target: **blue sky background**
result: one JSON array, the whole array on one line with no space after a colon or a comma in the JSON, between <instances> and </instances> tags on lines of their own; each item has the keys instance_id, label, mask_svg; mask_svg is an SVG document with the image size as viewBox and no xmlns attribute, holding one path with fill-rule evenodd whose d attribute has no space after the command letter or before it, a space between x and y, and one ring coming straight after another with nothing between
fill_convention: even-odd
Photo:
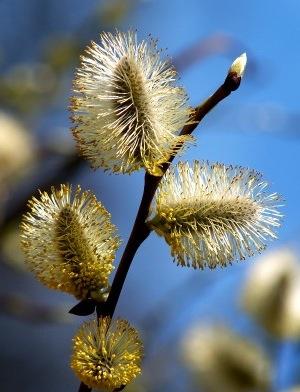
<instances>
[{"instance_id":1,"label":"blue sky background","mask_svg":"<svg viewBox=\"0 0 300 392\"><path fill-rule=\"evenodd\" d=\"M283 195L285 201L283 226L279 231L279 240L269 245L272 249L289 243L298 248L300 217L299 199L300 189L299 173L300 161L299 87L300 51L300 4L298 0L231 1L163 0L138 1L127 17L117 27L121 29L137 28L139 37L143 38L149 33L158 38L160 47L167 47L169 56L174 57L187 47L204 38L217 33L230 37L236 42L229 53L213 55L195 63L182 74L180 83L188 90L191 105L196 105L214 91L223 80L232 61L245 50L253 66L245 76L241 87L204 120L196 131L197 145L190 148L183 158L187 160L202 159L255 168L271 183L271 189ZM254 340L266 342L274 348L278 344L269 340L238 308L239 291L248 268L255 260L251 259L223 270L211 271L196 271L177 267L172 261L166 243L152 234L139 251L126 282L116 313L126 318L144 330L149 353L145 363L151 369L151 362L163 347L174 348L183 330L194 320L224 320L239 331L251 336ZM77 319L71 326L35 326L1 316L0 387L12 383L11 391L74 391L77 383L68 367L70 340L76 328ZM21 61L31 62L38 58L43 40L51 34L65 33L70 34L86 19L98 1L92 0L0 0L0 51L2 59L0 69L3 73L12 65ZM125 243L128 237L142 190L143 173L136 173L130 176L108 176L100 170L93 172L86 166L74 181L94 191L110 212ZM30 120L34 132L42 137L54 127L70 127L67 109L72 74L65 81L65 94L41 116ZM28 295L48 303L75 303L71 298L58 293L53 293L42 287L30 277L17 277L6 270L2 290L7 290L13 285ZM300 381L297 375L298 359L297 345L285 344L275 351L280 370L274 390L281 390ZM85 42L97 39L97 33L106 27L100 24L98 29L83 32ZM184 386L176 383L157 390L185 391ZM12 367L23 376L12 380L8 372ZM155 332L151 331L145 321L150 319Z\"/></svg>"}]
</instances>

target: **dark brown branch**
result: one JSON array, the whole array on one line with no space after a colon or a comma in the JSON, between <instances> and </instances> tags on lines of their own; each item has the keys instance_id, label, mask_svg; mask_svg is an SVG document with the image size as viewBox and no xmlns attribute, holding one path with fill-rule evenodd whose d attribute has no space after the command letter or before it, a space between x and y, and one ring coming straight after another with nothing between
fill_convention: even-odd
<instances>
[{"instance_id":1,"label":"dark brown branch","mask_svg":"<svg viewBox=\"0 0 300 392\"><path fill-rule=\"evenodd\" d=\"M151 202L153 198L161 177L156 177L146 173L145 176L144 191L140 205L132 231L122 257L114 279L112 285L108 298L104 306L100 304L101 308L98 313L101 315L109 315L112 317L120 295L126 276L132 261L137 250L142 243L148 236L150 233L150 229L145 223L146 218L147 218Z\"/></svg>"},{"instance_id":2,"label":"dark brown branch","mask_svg":"<svg viewBox=\"0 0 300 392\"><path fill-rule=\"evenodd\" d=\"M121 259L115 276L111 288L107 301L104 303L98 304L96 308L98 317L103 316L108 316L113 317L126 277L134 257L139 247L149 235L151 231L145 222L148 216L150 206L158 186L163 176L159 177L153 176L146 172L145 176L144 189L141 201L133 227L128 241ZM185 135L191 134L206 115L220 102L228 96L239 87L241 78L234 73L229 73L224 82L215 92L215 93L193 111L191 118L191 122L183 128L180 134ZM175 157L173 155L170 160L163 165L163 173L166 172ZM88 392L92 390L81 382L79 392Z\"/></svg>"},{"instance_id":3,"label":"dark brown branch","mask_svg":"<svg viewBox=\"0 0 300 392\"><path fill-rule=\"evenodd\" d=\"M181 131L181 135L187 135L192 133L204 117L220 102L224 99L232 93L230 92L237 90L239 86L241 81L241 77L240 77L235 73L229 73L226 78L224 82L215 92L215 93L200 105L194 109L194 113L192 114L192 118L193 122L185 126Z\"/></svg>"}]
</instances>

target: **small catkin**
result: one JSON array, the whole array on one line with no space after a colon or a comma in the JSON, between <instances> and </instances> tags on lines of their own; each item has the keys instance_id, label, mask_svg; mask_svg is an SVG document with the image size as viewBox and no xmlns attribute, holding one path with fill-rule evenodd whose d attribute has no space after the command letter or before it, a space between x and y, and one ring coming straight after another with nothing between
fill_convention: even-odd
<instances>
[{"instance_id":1,"label":"small catkin","mask_svg":"<svg viewBox=\"0 0 300 392\"><path fill-rule=\"evenodd\" d=\"M91 388L101 389L109 392L126 385L139 375L141 371L141 363L143 352L143 346L138 333L126 320L119 319L111 321L110 317L101 317L98 321L94 320L86 323L81 327L74 338L73 352L71 360L71 367L79 379Z\"/></svg>"}]
</instances>

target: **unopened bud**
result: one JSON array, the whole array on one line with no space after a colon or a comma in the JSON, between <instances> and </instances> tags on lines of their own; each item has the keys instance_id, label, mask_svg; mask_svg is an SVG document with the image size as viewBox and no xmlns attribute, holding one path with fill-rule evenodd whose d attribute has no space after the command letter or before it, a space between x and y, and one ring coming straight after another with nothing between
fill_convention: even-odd
<instances>
[{"instance_id":1,"label":"unopened bud","mask_svg":"<svg viewBox=\"0 0 300 392\"><path fill-rule=\"evenodd\" d=\"M242 53L237 59L235 59L231 66L229 70L229 73L236 73L238 77L243 77L245 70L247 62L247 57L246 53Z\"/></svg>"}]
</instances>

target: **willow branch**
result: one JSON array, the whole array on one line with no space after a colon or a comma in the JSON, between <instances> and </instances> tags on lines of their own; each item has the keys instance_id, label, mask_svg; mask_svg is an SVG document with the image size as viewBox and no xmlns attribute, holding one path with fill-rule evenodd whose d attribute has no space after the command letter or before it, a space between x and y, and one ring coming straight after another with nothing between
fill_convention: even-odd
<instances>
[{"instance_id":1,"label":"willow branch","mask_svg":"<svg viewBox=\"0 0 300 392\"><path fill-rule=\"evenodd\" d=\"M139 247L149 235L151 231L146 222L149 212L150 206L158 186L163 176L168 169L175 157L173 156L164 164L162 168L163 175L158 177L153 176L146 172L144 182L144 188L142 197L133 227L113 281L107 301L96 305L97 317L104 316L108 316L113 317L126 277L134 257ZM189 123L181 130L180 135L187 135L191 134L206 115L220 102L227 97L234 91L238 89L242 78L235 72L229 72L223 84L205 101L193 110L191 116ZM79 392L88 392L92 390L81 382Z\"/></svg>"},{"instance_id":2,"label":"willow branch","mask_svg":"<svg viewBox=\"0 0 300 392\"><path fill-rule=\"evenodd\" d=\"M169 161L162 166L163 175L159 177L153 176L146 172L144 184L144 189L141 201L133 227L111 287L107 302L96 307L98 316L105 315L112 317L119 299L125 280L133 259L139 247L149 235L151 231L145 222L148 216L151 203L155 194L157 188L164 174L169 167L175 156L172 156ZM188 135L193 132L204 117L220 102L228 96L240 86L241 78L236 72L229 72L223 84L204 102L193 110L190 121L182 130L180 135Z\"/></svg>"}]
</instances>

